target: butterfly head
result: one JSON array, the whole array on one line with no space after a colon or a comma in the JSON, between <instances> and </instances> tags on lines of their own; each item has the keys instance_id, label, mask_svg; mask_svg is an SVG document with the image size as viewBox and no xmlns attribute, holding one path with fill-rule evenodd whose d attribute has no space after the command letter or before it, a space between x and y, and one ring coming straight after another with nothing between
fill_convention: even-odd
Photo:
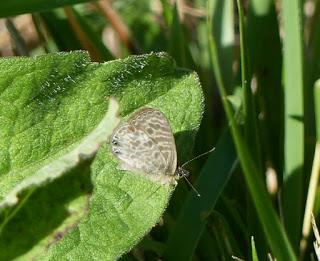
<instances>
[{"instance_id":1,"label":"butterfly head","mask_svg":"<svg viewBox=\"0 0 320 261\"><path fill-rule=\"evenodd\" d=\"M176 175L177 179L184 178L185 180L189 185L192 189L193 190L195 191L197 196L200 197L200 194L199 193L195 188L190 182L187 178L188 177L190 173L188 171L181 167L178 167L176 171Z\"/></svg>"},{"instance_id":2,"label":"butterfly head","mask_svg":"<svg viewBox=\"0 0 320 261\"><path fill-rule=\"evenodd\" d=\"M188 171L181 167L178 167L176 173L176 174L179 179L181 178L185 178L189 176L190 174Z\"/></svg>"}]
</instances>

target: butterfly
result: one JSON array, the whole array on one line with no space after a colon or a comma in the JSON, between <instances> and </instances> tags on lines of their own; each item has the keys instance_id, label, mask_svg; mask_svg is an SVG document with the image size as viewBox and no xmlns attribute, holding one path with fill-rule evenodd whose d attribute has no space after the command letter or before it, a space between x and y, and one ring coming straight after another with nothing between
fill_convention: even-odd
<instances>
[{"instance_id":1,"label":"butterfly","mask_svg":"<svg viewBox=\"0 0 320 261\"><path fill-rule=\"evenodd\" d=\"M188 176L189 172L181 167L177 167L177 152L174 137L169 122L162 112L153 108L141 108L126 121L120 124L114 131L111 137L110 144L113 154L119 159L121 163L119 167L122 170L126 170L140 173L150 179L165 184L172 184L176 185L179 178Z\"/></svg>"}]
</instances>

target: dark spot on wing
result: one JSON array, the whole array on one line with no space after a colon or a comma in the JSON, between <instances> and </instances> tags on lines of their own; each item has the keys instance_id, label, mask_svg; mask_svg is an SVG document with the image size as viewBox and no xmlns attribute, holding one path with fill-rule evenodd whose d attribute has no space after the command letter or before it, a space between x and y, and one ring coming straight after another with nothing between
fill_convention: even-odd
<instances>
[{"instance_id":1,"label":"dark spot on wing","mask_svg":"<svg viewBox=\"0 0 320 261\"><path fill-rule=\"evenodd\" d=\"M152 135L154 132L152 128L147 128L146 130L149 135Z\"/></svg>"}]
</instances>

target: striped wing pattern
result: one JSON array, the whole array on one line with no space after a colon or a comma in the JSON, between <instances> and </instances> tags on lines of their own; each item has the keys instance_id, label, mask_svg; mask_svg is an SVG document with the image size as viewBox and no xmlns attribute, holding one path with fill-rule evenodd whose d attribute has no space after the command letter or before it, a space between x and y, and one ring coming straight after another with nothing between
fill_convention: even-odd
<instances>
[{"instance_id":1,"label":"striped wing pattern","mask_svg":"<svg viewBox=\"0 0 320 261\"><path fill-rule=\"evenodd\" d=\"M161 176L171 176L173 180L177 166L177 156L174 138L168 121L163 113L158 110L151 108L142 108L132 116L125 122L119 125L114 132L112 137L111 144L112 151L121 161L121 168L125 170L137 171L146 175L157 176L161 181Z\"/></svg>"}]
</instances>

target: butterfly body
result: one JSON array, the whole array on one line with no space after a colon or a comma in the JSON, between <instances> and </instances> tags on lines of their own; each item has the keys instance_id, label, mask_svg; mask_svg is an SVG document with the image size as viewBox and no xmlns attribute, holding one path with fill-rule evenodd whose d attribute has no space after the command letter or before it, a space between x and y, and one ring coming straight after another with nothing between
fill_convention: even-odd
<instances>
[{"instance_id":1,"label":"butterfly body","mask_svg":"<svg viewBox=\"0 0 320 261\"><path fill-rule=\"evenodd\" d=\"M176 184L178 179L182 176L187 176L188 172L181 168L177 168L177 155L174 137L168 121L164 114L157 109L149 108L142 108L134 114L126 121L120 124L115 130L110 143L113 154L121 161L120 169L127 170L140 173L152 180L157 181L163 184Z\"/></svg>"}]
</instances>

